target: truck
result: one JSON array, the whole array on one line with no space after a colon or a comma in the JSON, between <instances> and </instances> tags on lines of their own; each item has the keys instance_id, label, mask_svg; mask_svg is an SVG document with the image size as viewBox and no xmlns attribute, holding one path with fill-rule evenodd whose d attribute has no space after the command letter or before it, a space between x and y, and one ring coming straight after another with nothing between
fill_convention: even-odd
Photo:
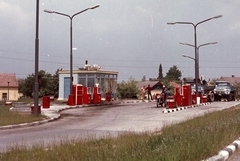
<instances>
[{"instance_id":1,"label":"truck","mask_svg":"<svg viewBox=\"0 0 240 161\"><path fill-rule=\"evenodd\" d=\"M227 101L235 101L236 97L236 87L235 87L227 81L216 81L215 84L214 95L215 101L221 101L222 97L223 98L227 99Z\"/></svg>"}]
</instances>

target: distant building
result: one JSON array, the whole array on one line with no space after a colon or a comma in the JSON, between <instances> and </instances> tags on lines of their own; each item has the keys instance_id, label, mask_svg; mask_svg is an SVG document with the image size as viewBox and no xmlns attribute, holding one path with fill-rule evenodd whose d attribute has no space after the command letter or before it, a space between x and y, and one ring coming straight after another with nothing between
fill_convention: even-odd
<instances>
[{"instance_id":1,"label":"distant building","mask_svg":"<svg viewBox=\"0 0 240 161\"><path fill-rule=\"evenodd\" d=\"M74 70L72 71L73 75L73 84L80 84L86 87L88 87L88 91L89 93L93 93L93 87L94 87L98 86L99 92L100 93L102 98L105 98L107 92L111 91L115 99L117 96L117 84L118 72L112 71L108 71L100 70L100 66L96 65L91 66L87 64L87 60L86 63L84 67L83 68L79 68L79 70ZM58 99L61 100L66 100L68 97L70 93L70 70L60 70L58 71L59 77L59 94Z\"/></svg>"},{"instance_id":2,"label":"distant building","mask_svg":"<svg viewBox=\"0 0 240 161\"><path fill-rule=\"evenodd\" d=\"M18 89L18 82L16 78L16 75L14 74L0 74L0 91L1 99L4 100L18 100L19 96Z\"/></svg>"},{"instance_id":3,"label":"distant building","mask_svg":"<svg viewBox=\"0 0 240 161\"><path fill-rule=\"evenodd\" d=\"M233 75L230 77L225 77L221 76L220 79L221 80L227 81L232 84L234 85L238 83L240 83L240 77L235 77L237 76Z\"/></svg>"},{"instance_id":4,"label":"distant building","mask_svg":"<svg viewBox=\"0 0 240 161\"><path fill-rule=\"evenodd\" d=\"M162 92L163 86L164 85L163 82L159 81L158 81L155 79L150 78L149 80L141 81L138 82L137 85L138 90L140 91L140 90L143 86L147 87L149 84L152 89L151 94L152 92L152 95L158 94ZM182 85L180 85L175 82L169 82L169 85L173 87L179 87Z\"/></svg>"}]
</instances>

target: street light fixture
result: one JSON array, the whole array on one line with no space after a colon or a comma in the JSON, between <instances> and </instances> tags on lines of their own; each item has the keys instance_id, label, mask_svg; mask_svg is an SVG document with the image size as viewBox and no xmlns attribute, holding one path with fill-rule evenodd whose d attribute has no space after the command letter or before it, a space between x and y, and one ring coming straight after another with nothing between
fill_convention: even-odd
<instances>
[{"instance_id":1,"label":"street light fixture","mask_svg":"<svg viewBox=\"0 0 240 161\"><path fill-rule=\"evenodd\" d=\"M60 12L48 10L44 10L44 12L49 13L53 13L68 17L70 20L70 94L72 94L72 89L73 79L72 74L73 68L72 70L73 66L73 62L72 49L73 51L72 44L72 21L75 16L88 10L98 8L99 6L100 5L95 5L95 6L88 8L85 9L79 12L78 12L71 16Z\"/></svg>"},{"instance_id":2,"label":"street light fixture","mask_svg":"<svg viewBox=\"0 0 240 161\"><path fill-rule=\"evenodd\" d=\"M193 26L194 28L194 40L195 44L194 42L195 54L195 79L197 82L199 77L198 70L198 64L199 60L197 45L197 38L196 29L199 24L206 22L210 20L215 19L222 17L222 15L217 15L219 16L216 16L206 19L195 24L191 22L170 22L166 23L169 25L182 24L189 24ZM197 94L196 98L196 102L197 102L198 90L198 83L196 83L196 94Z\"/></svg>"},{"instance_id":3,"label":"street light fixture","mask_svg":"<svg viewBox=\"0 0 240 161\"><path fill-rule=\"evenodd\" d=\"M213 44L217 44L217 42L213 42L209 43L206 43L198 46L197 49L198 49L202 46L210 45ZM182 45L187 45L192 47L196 47L194 45L186 43L180 43L182 42L178 43Z\"/></svg>"},{"instance_id":4,"label":"street light fixture","mask_svg":"<svg viewBox=\"0 0 240 161\"><path fill-rule=\"evenodd\" d=\"M195 64L197 64L197 68L195 68L195 74L197 72L198 77L199 75L199 48L203 46L214 44L217 44L217 42L209 42L211 43L207 43L199 45L197 48L198 62L195 61ZM195 46L191 44L186 43L182 43L180 42L181 45L185 45L190 46L195 48ZM189 56L185 56L183 57L188 57L189 59ZM196 82L197 84L198 79Z\"/></svg>"},{"instance_id":5,"label":"street light fixture","mask_svg":"<svg viewBox=\"0 0 240 161\"><path fill-rule=\"evenodd\" d=\"M187 55L182 54L183 57L186 57L191 59L195 61L195 58L192 57Z\"/></svg>"}]
</instances>

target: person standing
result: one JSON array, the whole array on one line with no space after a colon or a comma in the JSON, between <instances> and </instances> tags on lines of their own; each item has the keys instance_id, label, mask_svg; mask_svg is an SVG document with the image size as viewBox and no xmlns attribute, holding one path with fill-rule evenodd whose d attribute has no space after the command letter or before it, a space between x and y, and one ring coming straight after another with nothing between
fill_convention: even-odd
<instances>
[{"instance_id":1,"label":"person standing","mask_svg":"<svg viewBox=\"0 0 240 161\"><path fill-rule=\"evenodd\" d=\"M167 88L164 93L164 105L166 108L167 104L167 100L170 95L171 95L170 90L170 88Z\"/></svg>"},{"instance_id":2,"label":"person standing","mask_svg":"<svg viewBox=\"0 0 240 161\"><path fill-rule=\"evenodd\" d=\"M144 100L145 94L146 93L145 90L145 86L143 86L140 91L140 99Z\"/></svg>"},{"instance_id":3,"label":"person standing","mask_svg":"<svg viewBox=\"0 0 240 161\"><path fill-rule=\"evenodd\" d=\"M149 101L151 96L151 100L153 100L151 92L152 89L149 84L148 87L146 89L148 93L148 99Z\"/></svg>"}]
</instances>

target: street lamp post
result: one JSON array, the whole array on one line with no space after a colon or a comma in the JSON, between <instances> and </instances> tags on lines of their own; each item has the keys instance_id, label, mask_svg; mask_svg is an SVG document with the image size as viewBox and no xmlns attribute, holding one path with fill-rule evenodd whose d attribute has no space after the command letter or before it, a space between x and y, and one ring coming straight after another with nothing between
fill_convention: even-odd
<instances>
[{"instance_id":1,"label":"street lamp post","mask_svg":"<svg viewBox=\"0 0 240 161\"><path fill-rule=\"evenodd\" d=\"M194 40L195 44L194 42L195 52L195 79L197 82L199 77L198 72L198 64L199 60L198 58L197 39L196 29L199 24L206 22L210 20L215 19L222 17L222 15L217 15L219 16L215 16L199 22L195 24L191 22L175 22L167 23L168 25L183 24L189 24L193 26L194 28ZM196 98L196 102L197 102L198 90L198 83L196 83L196 94L197 94Z\"/></svg>"},{"instance_id":2,"label":"street lamp post","mask_svg":"<svg viewBox=\"0 0 240 161\"><path fill-rule=\"evenodd\" d=\"M8 101L9 99L9 84L10 82L8 80Z\"/></svg>"},{"instance_id":3,"label":"street lamp post","mask_svg":"<svg viewBox=\"0 0 240 161\"><path fill-rule=\"evenodd\" d=\"M34 112L35 116L38 116L39 112L38 107L38 94L39 88L38 77L39 61L39 0L36 0L36 29L35 46L35 71L34 88Z\"/></svg>"},{"instance_id":4,"label":"street lamp post","mask_svg":"<svg viewBox=\"0 0 240 161\"><path fill-rule=\"evenodd\" d=\"M73 62L72 49L73 51L72 46L72 21L75 16L86 11L90 9L94 9L99 7L99 5L98 5L88 8L85 9L79 12L78 12L71 16L60 12L47 10L44 10L44 12L49 13L53 13L68 17L70 20L70 94L72 94L72 90L73 78L72 74L73 68Z\"/></svg>"}]
</instances>

